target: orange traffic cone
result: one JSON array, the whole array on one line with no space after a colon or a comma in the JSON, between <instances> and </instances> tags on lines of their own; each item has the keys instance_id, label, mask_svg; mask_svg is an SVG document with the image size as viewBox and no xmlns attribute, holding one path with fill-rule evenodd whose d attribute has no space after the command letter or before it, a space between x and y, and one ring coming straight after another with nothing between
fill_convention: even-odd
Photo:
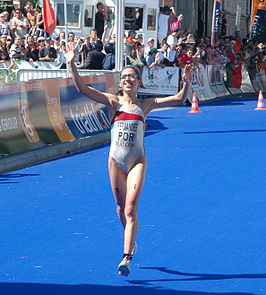
<instances>
[{"instance_id":1,"label":"orange traffic cone","mask_svg":"<svg viewBox=\"0 0 266 295\"><path fill-rule=\"evenodd\" d=\"M201 111L199 109L198 105L198 101L196 97L196 93L194 91L193 94L192 102L191 111L190 109L189 113L200 113Z\"/></svg>"},{"instance_id":2,"label":"orange traffic cone","mask_svg":"<svg viewBox=\"0 0 266 295\"><path fill-rule=\"evenodd\" d=\"M266 110L265 106L264 108L264 104L263 93L261 89L259 92L257 107L257 108L254 109L257 110Z\"/></svg>"}]
</instances>

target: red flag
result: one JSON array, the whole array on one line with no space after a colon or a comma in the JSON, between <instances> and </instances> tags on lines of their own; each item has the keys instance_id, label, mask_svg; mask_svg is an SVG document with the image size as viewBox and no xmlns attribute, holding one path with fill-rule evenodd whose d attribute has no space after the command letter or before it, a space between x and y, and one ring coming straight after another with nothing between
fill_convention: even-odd
<instances>
[{"instance_id":1,"label":"red flag","mask_svg":"<svg viewBox=\"0 0 266 295\"><path fill-rule=\"evenodd\" d=\"M44 29L47 33L52 34L54 30L56 25L55 14L53 9L49 1L50 0L43 0L43 13Z\"/></svg>"}]
</instances>

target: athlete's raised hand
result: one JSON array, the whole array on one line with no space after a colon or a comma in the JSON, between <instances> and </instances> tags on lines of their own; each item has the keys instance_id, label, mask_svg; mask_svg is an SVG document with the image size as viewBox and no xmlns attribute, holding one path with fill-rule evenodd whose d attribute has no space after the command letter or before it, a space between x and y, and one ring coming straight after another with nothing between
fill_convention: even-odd
<instances>
[{"instance_id":1,"label":"athlete's raised hand","mask_svg":"<svg viewBox=\"0 0 266 295\"><path fill-rule=\"evenodd\" d=\"M182 79L183 81L187 83L191 83L192 81L192 73L194 69L193 65L191 64L187 64L184 68Z\"/></svg>"},{"instance_id":2,"label":"athlete's raised hand","mask_svg":"<svg viewBox=\"0 0 266 295\"><path fill-rule=\"evenodd\" d=\"M65 56L66 58L66 62L69 63L73 62L75 55L75 47L73 43L69 43L67 46L67 52Z\"/></svg>"}]
</instances>

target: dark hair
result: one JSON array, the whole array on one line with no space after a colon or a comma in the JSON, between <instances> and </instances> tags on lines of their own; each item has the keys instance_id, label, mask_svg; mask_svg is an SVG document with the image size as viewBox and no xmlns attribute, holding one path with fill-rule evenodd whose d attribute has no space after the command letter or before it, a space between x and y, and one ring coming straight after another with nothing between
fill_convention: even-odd
<instances>
[{"instance_id":1,"label":"dark hair","mask_svg":"<svg viewBox=\"0 0 266 295\"><path fill-rule=\"evenodd\" d=\"M141 80L141 74L139 69L138 68L131 65L128 65L124 67L123 68L120 74L121 77L122 72L127 69L133 69L137 75L137 79L140 80Z\"/></svg>"},{"instance_id":2,"label":"dark hair","mask_svg":"<svg viewBox=\"0 0 266 295\"><path fill-rule=\"evenodd\" d=\"M124 67L123 68L120 74L121 77L122 72L127 69L133 69L135 72L137 76L137 79L140 80L141 80L141 74L139 69L138 68L131 65L128 65ZM122 88L120 86L117 91L117 95L118 95L122 96L123 94Z\"/></svg>"}]
</instances>

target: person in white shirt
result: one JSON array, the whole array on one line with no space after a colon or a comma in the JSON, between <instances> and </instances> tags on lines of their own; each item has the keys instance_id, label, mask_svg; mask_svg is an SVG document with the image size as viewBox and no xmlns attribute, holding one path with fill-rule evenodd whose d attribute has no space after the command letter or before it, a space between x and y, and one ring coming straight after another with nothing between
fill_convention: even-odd
<instances>
[{"instance_id":1,"label":"person in white shirt","mask_svg":"<svg viewBox=\"0 0 266 295\"><path fill-rule=\"evenodd\" d=\"M16 9L15 11L15 15L10 21L10 27L15 37L16 36L19 36L24 39L29 29L29 24L28 19L24 16L23 15L21 9Z\"/></svg>"},{"instance_id":2,"label":"person in white shirt","mask_svg":"<svg viewBox=\"0 0 266 295\"><path fill-rule=\"evenodd\" d=\"M168 36L168 32L170 31L170 18L169 20L170 12L171 12L169 7L168 6L164 6L162 9L162 10L159 15L158 24L158 32L157 36L159 44L162 44L162 40Z\"/></svg>"}]
</instances>

